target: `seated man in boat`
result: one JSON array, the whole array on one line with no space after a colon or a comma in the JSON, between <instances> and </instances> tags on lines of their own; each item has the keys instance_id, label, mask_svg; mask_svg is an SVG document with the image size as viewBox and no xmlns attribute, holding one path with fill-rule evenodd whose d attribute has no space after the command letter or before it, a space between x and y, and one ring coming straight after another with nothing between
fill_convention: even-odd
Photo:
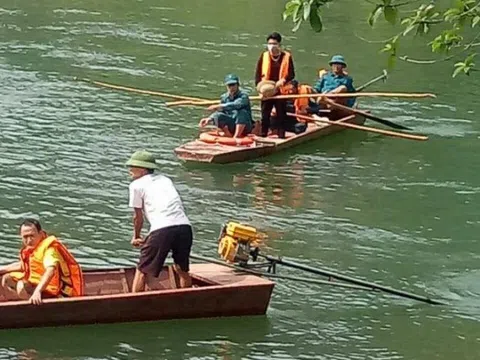
<instances>
[{"instance_id":1,"label":"seated man in boat","mask_svg":"<svg viewBox=\"0 0 480 360\"><path fill-rule=\"evenodd\" d=\"M334 94L355 92L356 91L353 85L353 79L349 76L345 70L347 66L343 56L339 55L334 55L328 64L331 66L331 71L321 70L317 81L314 86L314 90L318 93L325 93ZM339 97L331 99L338 103L349 107L353 107L356 98ZM319 98L318 102L320 103L321 99Z\"/></svg>"},{"instance_id":2,"label":"seated man in boat","mask_svg":"<svg viewBox=\"0 0 480 360\"><path fill-rule=\"evenodd\" d=\"M185 213L182 201L172 181L164 175L154 173L158 166L153 155L146 151L136 151L125 164L129 169L130 176L133 180L129 186L129 206L134 209L133 218L134 229L131 244L136 247L140 247L140 257L135 274L132 287L132 292L140 292L145 290L146 285L154 284L154 278L158 277L163 268L166 258L171 250L174 263L173 269L179 278L179 286L183 288L191 287L192 283L189 273L189 260L193 237L193 232L188 218ZM141 235L143 225L144 215L150 225L150 231L144 240Z\"/></svg>"},{"instance_id":3,"label":"seated man in boat","mask_svg":"<svg viewBox=\"0 0 480 360\"><path fill-rule=\"evenodd\" d=\"M287 100L286 103L287 113L294 113L300 115L309 115L318 112L318 105L309 98L305 97L306 98L291 99ZM288 115L285 124L285 130L297 134L305 132L307 128L307 124L303 121L299 121L295 116ZM313 87L306 85L299 85L296 80L292 80L289 84L287 94L298 94L305 95L314 93ZM272 133L276 133L277 129L276 122L277 118L276 117L275 108L272 111L272 126L271 124Z\"/></svg>"},{"instance_id":4,"label":"seated man in boat","mask_svg":"<svg viewBox=\"0 0 480 360\"><path fill-rule=\"evenodd\" d=\"M20 233L23 244L20 254L20 261L0 268L1 284L0 291L7 300L28 300L33 304L38 305L42 303L42 299L79 296L83 295L83 279L81 267L63 244L54 236L48 236L36 219L25 219L20 226Z\"/></svg>"},{"instance_id":5,"label":"seated man in boat","mask_svg":"<svg viewBox=\"0 0 480 360\"><path fill-rule=\"evenodd\" d=\"M239 89L239 79L235 74L230 74L225 77L224 83L227 87L227 92L222 95L220 99L220 104L214 104L207 109L214 112L209 116L200 120L199 126L204 127L211 122L224 132L225 136L229 137L240 138L249 134L252 130L253 124L250 101L248 94Z\"/></svg>"}]
</instances>

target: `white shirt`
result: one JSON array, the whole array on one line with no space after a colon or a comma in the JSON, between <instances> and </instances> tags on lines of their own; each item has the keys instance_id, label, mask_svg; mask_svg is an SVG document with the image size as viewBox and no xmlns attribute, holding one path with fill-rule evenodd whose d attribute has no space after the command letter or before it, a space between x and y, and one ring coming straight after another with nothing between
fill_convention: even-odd
<instances>
[{"instance_id":1,"label":"white shirt","mask_svg":"<svg viewBox=\"0 0 480 360\"><path fill-rule=\"evenodd\" d=\"M163 228L176 225L190 225L189 220L185 213L181 199L172 181L167 177L163 175L149 174L133 181L129 186L129 206L133 208L142 208L147 219L150 224L150 232Z\"/></svg>"}]
</instances>

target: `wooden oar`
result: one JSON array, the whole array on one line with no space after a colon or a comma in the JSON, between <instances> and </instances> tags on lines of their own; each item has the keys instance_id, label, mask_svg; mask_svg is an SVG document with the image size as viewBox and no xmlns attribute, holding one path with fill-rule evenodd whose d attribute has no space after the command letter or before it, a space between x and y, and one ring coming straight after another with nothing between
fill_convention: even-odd
<instances>
[{"instance_id":1,"label":"wooden oar","mask_svg":"<svg viewBox=\"0 0 480 360\"><path fill-rule=\"evenodd\" d=\"M345 122L341 122L328 120L321 118L295 114L296 113L287 113L287 115L309 122L324 123L336 126L341 126L355 129L365 131L376 133L389 136L402 138L414 140L423 141L428 140L428 136L409 134L398 132L369 127L364 126Z\"/></svg>"},{"instance_id":2,"label":"wooden oar","mask_svg":"<svg viewBox=\"0 0 480 360\"><path fill-rule=\"evenodd\" d=\"M198 98L172 94L161 92L146 90L141 89L122 86L101 82L92 80L85 78L75 78L75 79L91 83L100 86L113 89L120 90L144 94L159 96L167 98L175 99L179 99L184 101L197 102L203 102L209 99Z\"/></svg>"},{"instance_id":3,"label":"wooden oar","mask_svg":"<svg viewBox=\"0 0 480 360\"><path fill-rule=\"evenodd\" d=\"M276 265L279 264L283 265L315 274L321 275L326 277L340 280L361 286L368 287L388 293L403 297L420 301L431 304L442 305L447 305L442 301L396 289L386 286L341 274L325 268L316 268L287 260L283 258L266 255L257 255Z\"/></svg>"},{"instance_id":4,"label":"wooden oar","mask_svg":"<svg viewBox=\"0 0 480 360\"><path fill-rule=\"evenodd\" d=\"M411 129L405 126L391 122L391 121L380 118L376 116L370 114L364 111L359 110L348 107L337 103L325 97L322 101L334 107L353 114L359 114L364 116L367 118L391 127L396 129L407 130L411 130Z\"/></svg>"},{"instance_id":5,"label":"wooden oar","mask_svg":"<svg viewBox=\"0 0 480 360\"><path fill-rule=\"evenodd\" d=\"M357 92L355 93L345 93L333 94L329 93L323 94L319 93L305 94L279 95L270 97L252 96L249 97L250 100L267 100L286 99L313 98L319 98L323 97L330 98L340 98L363 97L390 97L413 98L424 98L431 97L435 99L436 95L428 93L380 93L374 92L368 93ZM183 101L167 102L166 105L168 106L183 105L202 105L200 106L214 105L219 103L219 100L194 101L190 101Z\"/></svg>"}]
</instances>

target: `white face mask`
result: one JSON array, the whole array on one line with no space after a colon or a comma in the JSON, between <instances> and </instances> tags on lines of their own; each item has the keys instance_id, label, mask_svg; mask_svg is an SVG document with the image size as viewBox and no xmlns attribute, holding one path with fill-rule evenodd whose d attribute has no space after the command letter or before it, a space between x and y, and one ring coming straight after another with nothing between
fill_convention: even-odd
<instances>
[{"instance_id":1,"label":"white face mask","mask_svg":"<svg viewBox=\"0 0 480 360\"><path fill-rule=\"evenodd\" d=\"M270 50L270 52L274 49L278 49L278 45L272 44L267 44L267 48L269 52Z\"/></svg>"}]
</instances>

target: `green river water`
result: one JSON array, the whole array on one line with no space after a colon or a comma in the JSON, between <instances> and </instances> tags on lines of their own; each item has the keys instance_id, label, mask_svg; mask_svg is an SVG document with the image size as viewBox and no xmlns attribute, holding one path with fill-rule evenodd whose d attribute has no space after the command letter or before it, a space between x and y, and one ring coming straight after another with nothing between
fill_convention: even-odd
<instances>
[{"instance_id":1,"label":"green river water","mask_svg":"<svg viewBox=\"0 0 480 360\"><path fill-rule=\"evenodd\" d=\"M259 317L173 321L166 322L0 331L0 359L446 359L477 359L480 353L479 214L480 126L477 121L479 83L476 77L452 80L450 64L423 67L399 64L386 83L373 86L369 90L435 92L439 98L426 100L364 99L360 104L376 114L413 128L431 138L426 142L415 142L350 130L268 158L223 166L186 166L172 153L175 147L197 136L202 109L164 107L165 99L105 89L74 80L75 76L123 85L215 99L223 90L222 79L227 72L236 71L247 90L252 90L255 64L269 31L282 31L285 46L293 52L298 80L313 83L317 71L335 52L344 54L357 86L380 74L385 64L376 44L358 39L380 40L380 34L370 30L364 20L372 4L361 1L346 0L332 6L325 17L326 32L315 36L306 26L294 35L280 17L284 2L276 0L202 1L175 1L3 0L0 5L0 226L1 264L16 258L19 245L17 225L22 216L37 214L46 228L61 237L85 267L134 265L139 253L130 247L131 215L127 205L128 174L123 164L132 152L145 146L159 157L163 172L175 180L195 229L194 253L216 257L216 237L222 223L230 218L249 223L270 234L264 251L315 266L325 266L362 278L430 296L447 299L449 306L433 306L385 295L282 281L277 282L267 315ZM416 42L406 42L401 49L423 59L430 54ZM282 267L279 273L303 275Z\"/></svg>"}]
</instances>

